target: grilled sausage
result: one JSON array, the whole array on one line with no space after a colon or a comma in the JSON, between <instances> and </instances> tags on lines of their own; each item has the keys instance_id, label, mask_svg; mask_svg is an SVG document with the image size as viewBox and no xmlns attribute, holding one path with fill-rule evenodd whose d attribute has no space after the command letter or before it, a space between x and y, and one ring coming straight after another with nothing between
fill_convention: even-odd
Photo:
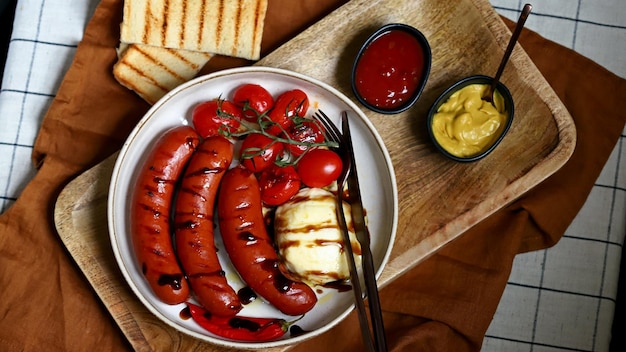
<instances>
[{"instance_id":1,"label":"grilled sausage","mask_svg":"<svg viewBox=\"0 0 626 352\"><path fill-rule=\"evenodd\" d=\"M229 167L233 157L233 143L221 136L215 136L202 141L188 165L182 180L177 196L175 211L175 236L176 250L181 264L187 276L191 288L201 305L214 315L229 317L233 316L241 310L242 306L237 294L227 281L218 258L214 238L214 223L213 218L215 201L219 184L225 172Z\"/></svg>"},{"instance_id":2,"label":"grilled sausage","mask_svg":"<svg viewBox=\"0 0 626 352\"><path fill-rule=\"evenodd\" d=\"M167 131L155 144L139 172L133 194L131 209L131 234L137 259L141 267L142 272L157 297L167 304L176 304L184 302L189 296L189 286L178 263L173 247L171 235L170 220L170 212L176 183L199 142L199 136L191 126L180 126Z\"/></svg>"},{"instance_id":3,"label":"grilled sausage","mask_svg":"<svg viewBox=\"0 0 626 352\"><path fill-rule=\"evenodd\" d=\"M223 177L218 196L218 215L220 231L227 252L233 264L246 284L259 295L285 314L292 315L301 315L313 308L317 301L315 293L308 285L290 280L279 271L279 259L265 225L262 208L259 184L254 174L241 166L229 170Z\"/></svg>"}]
</instances>

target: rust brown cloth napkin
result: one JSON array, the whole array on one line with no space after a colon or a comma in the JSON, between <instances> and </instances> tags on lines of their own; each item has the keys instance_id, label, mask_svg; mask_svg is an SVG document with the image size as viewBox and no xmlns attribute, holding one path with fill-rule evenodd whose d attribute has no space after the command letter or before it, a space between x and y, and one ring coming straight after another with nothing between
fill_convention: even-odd
<instances>
[{"instance_id":1,"label":"rust brown cloth napkin","mask_svg":"<svg viewBox=\"0 0 626 352\"><path fill-rule=\"evenodd\" d=\"M117 351L131 349L124 337L64 248L56 233L52 216L56 197L67 182L115 152L148 106L132 93L118 85L110 73L114 62L121 18L122 0L102 0L87 28L74 60L43 122L32 157L40 170L12 207L0 217L0 351ZM517 253L550 247L558 241L583 204L622 131L626 118L620 99L626 94L626 82L589 60L530 31L524 31L520 42L565 104L575 120L578 133L578 142L573 157L562 169L513 204L491 216L433 256L381 291L390 348L395 351L475 351L480 349L483 337L496 309L510 273L513 258ZM262 49L266 54L345 1L334 0L278 1L270 0ZM321 336L297 346L296 351L361 351L356 315L352 314L345 322ZM206 72L250 63L226 58L217 58L208 65Z\"/></svg>"}]
</instances>

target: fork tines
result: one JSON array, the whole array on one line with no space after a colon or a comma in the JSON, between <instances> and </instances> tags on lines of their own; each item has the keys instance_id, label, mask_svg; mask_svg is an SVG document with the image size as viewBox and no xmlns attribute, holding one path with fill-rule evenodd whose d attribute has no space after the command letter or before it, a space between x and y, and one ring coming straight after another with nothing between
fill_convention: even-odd
<instances>
[{"instance_id":1,"label":"fork tines","mask_svg":"<svg viewBox=\"0 0 626 352\"><path fill-rule=\"evenodd\" d=\"M323 125L327 139L337 143L336 149L342 160L343 164L342 171L337 181L337 192L336 196L337 206L337 215L338 221L343 233L344 245L350 270L350 279L355 300L363 341L368 351L373 352L378 351L375 342L384 341L384 337L372 336L372 331L370 327L363 299L364 297L356 264L355 262L345 217L343 210L343 187L349 175L352 164L352 158L344 136L326 114L319 110L313 116ZM374 329L379 333L385 333L380 329ZM381 326L375 324L374 327ZM387 348L382 348L383 352Z\"/></svg>"}]
</instances>

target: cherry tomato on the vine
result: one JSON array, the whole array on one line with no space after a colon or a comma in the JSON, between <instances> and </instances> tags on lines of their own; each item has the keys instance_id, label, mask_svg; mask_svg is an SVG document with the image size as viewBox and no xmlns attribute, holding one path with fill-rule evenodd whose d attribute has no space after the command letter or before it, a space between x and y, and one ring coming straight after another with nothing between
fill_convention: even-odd
<instances>
[{"instance_id":1,"label":"cherry tomato on the vine","mask_svg":"<svg viewBox=\"0 0 626 352\"><path fill-rule=\"evenodd\" d=\"M259 133L251 133L243 141L241 147L241 163L249 170L253 172L259 172L263 170L274 163L275 160L280 156L284 149L284 145L280 142Z\"/></svg>"},{"instance_id":2,"label":"cherry tomato on the vine","mask_svg":"<svg viewBox=\"0 0 626 352\"><path fill-rule=\"evenodd\" d=\"M339 155L333 151L327 149L317 148L309 151L301 157L297 164L297 170L303 183L310 187L317 187L319 188L328 186L339 177L342 169L343 163Z\"/></svg>"},{"instance_id":3,"label":"cherry tomato on the vine","mask_svg":"<svg viewBox=\"0 0 626 352\"><path fill-rule=\"evenodd\" d=\"M250 121L257 122L258 116L270 110L274 105L274 100L271 94L263 87L257 84L248 83L240 86L234 91L232 99L235 104L243 110L244 118Z\"/></svg>"},{"instance_id":4,"label":"cherry tomato on the vine","mask_svg":"<svg viewBox=\"0 0 626 352\"><path fill-rule=\"evenodd\" d=\"M317 121L306 118L302 118L293 125L287 132L289 138L296 142L309 143L323 143L325 139L323 128ZM309 149L309 146L297 144L287 144L287 148L292 156L297 157Z\"/></svg>"},{"instance_id":5,"label":"cherry tomato on the vine","mask_svg":"<svg viewBox=\"0 0 626 352\"><path fill-rule=\"evenodd\" d=\"M261 196L262 200L266 205L275 206L285 203L299 191L301 184L300 177L296 170L293 166L279 166L275 164L262 171L259 178L259 182L261 190Z\"/></svg>"},{"instance_id":6,"label":"cherry tomato on the vine","mask_svg":"<svg viewBox=\"0 0 626 352\"><path fill-rule=\"evenodd\" d=\"M269 134L278 135L284 130L287 131L293 123L293 119L297 116L305 116L309 106L309 102L308 97L305 92L299 89L296 89L287 91L278 96L272 109L268 115L269 119L274 123L268 130Z\"/></svg>"},{"instance_id":7,"label":"cherry tomato on the vine","mask_svg":"<svg viewBox=\"0 0 626 352\"><path fill-rule=\"evenodd\" d=\"M236 131L240 126L240 122L242 118L243 114L240 108L239 108L229 101L216 99L217 100L206 101L195 106L192 112L192 122L197 132L204 138L217 135L225 131L231 133Z\"/></svg>"}]
</instances>

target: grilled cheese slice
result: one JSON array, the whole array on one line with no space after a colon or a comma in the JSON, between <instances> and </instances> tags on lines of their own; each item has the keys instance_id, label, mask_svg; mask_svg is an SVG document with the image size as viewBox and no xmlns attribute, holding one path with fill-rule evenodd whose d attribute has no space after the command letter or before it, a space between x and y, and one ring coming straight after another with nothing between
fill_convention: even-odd
<instances>
[{"instance_id":1,"label":"grilled cheese slice","mask_svg":"<svg viewBox=\"0 0 626 352\"><path fill-rule=\"evenodd\" d=\"M195 77L213 55L208 53L143 45L131 44L131 45L120 45L119 58L113 69L114 76L119 83L129 89L134 91L151 105L155 103L168 92L179 85Z\"/></svg>"},{"instance_id":2,"label":"grilled cheese slice","mask_svg":"<svg viewBox=\"0 0 626 352\"><path fill-rule=\"evenodd\" d=\"M244 58L257 61L260 57L261 42L268 0L127 0L124 4L123 22L121 26L121 43L139 44L211 53Z\"/></svg>"}]
</instances>

